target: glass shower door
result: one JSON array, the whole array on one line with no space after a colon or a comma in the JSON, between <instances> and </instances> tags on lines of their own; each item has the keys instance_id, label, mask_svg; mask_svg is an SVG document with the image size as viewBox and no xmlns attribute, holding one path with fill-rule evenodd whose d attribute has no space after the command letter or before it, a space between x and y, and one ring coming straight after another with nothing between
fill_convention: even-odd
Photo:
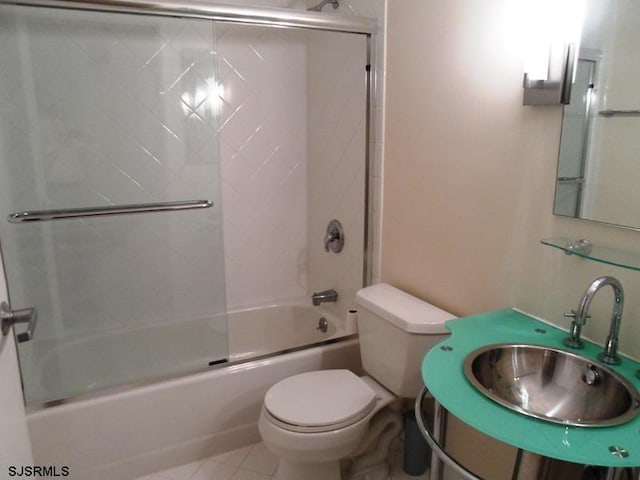
<instances>
[{"instance_id":1,"label":"glass shower door","mask_svg":"<svg viewBox=\"0 0 640 480\"><path fill-rule=\"evenodd\" d=\"M36 307L40 316L34 340L18 344L26 403L33 404L67 398L98 389L201 369L227 358L224 270L216 115L217 101L213 21L10 6L0 6L0 194L0 238L11 304L15 308ZM38 222L8 223L7 215L24 212L176 202L206 199L214 203L211 208L64 219Z\"/></svg>"}]
</instances>

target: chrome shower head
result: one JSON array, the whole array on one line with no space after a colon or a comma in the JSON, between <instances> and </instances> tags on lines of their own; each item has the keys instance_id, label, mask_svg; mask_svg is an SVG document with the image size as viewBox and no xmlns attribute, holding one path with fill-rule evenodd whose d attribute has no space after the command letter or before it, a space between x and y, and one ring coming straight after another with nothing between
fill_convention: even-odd
<instances>
[{"instance_id":1,"label":"chrome shower head","mask_svg":"<svg viewBox=\"0 0 640 480\"><path fill-rule=\"evenodd\" d=\"M328 4L332 4L333 8L336 9L339 7L339 0L322 0L319 4L313 7L307 9L310 11L318 11L318 12L322 11L323 7Z\"/></svg>"}]
</instances>

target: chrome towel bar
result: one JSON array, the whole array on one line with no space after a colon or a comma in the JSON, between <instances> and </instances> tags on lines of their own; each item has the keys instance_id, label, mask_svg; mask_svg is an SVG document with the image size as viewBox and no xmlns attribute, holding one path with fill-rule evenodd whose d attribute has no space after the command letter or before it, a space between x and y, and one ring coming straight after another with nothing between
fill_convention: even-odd
<instances>
[{"instance_id":1,"label":"chrome towel bar","mask_svg":"<svg viewBox=\"0 0 640 480\"><path fill-rule=\"evenodd\" d=\"M213 206L213 202L209 200L193 200L189 201L184 201L135 204L80 208L66 209L58 209L34 211L29 211L13 213L8 216L9 223L22 223L46 221L64 219L127 214L197 209L204 208L209 208Z\"/></svg>"},{"instance_id":2,"label":"chrome towel bar","mask_svg":"<svg viewBox=\"0 0 640 480\"><path fill-rule=\"evenodd\" d=\"M640 116L640 110L603 110L599 112L599 115L604 117L623 116Z\"/></svg>"},{"instance_id":3,"label":"chrome towel bar","mask_svg":"<svg viewBox=\"0 0 640 480\"><path fill-rule=\"evenodd\" d=\"M558 183L573 183L580 184L585 182L585 181L584 177L558 177L557 180Z\"/></svg>"}]
</instances>

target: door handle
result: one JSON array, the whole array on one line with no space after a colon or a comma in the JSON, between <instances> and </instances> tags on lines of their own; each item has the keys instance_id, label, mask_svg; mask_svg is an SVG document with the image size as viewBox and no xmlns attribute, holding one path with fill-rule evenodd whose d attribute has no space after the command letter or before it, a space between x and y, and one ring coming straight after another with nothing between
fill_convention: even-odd
<instances>
[{"instance_id":1,"label":"door handle","mask_svg":"<svg viewBox=\"0 0 640 480\"><path fill-rule=\"evenodd\" d=\"M37 322L37 312L36 308L28 308L12 310L8 303L4 301L0 305L0 309L1 331L3 336L6 336L9 332L12 326L17 323L28 323L27 331L17 334L16 337L18 343L22 343L33 339Z\"/></svg>"}]
</instances>

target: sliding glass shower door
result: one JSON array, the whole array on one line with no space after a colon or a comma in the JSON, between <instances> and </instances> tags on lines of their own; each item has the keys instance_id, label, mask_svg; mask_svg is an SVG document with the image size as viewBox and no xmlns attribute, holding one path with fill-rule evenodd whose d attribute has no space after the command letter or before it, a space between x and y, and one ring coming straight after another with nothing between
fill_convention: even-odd
<instances>
[{"instance_id":1,"label":"sliding glass shower door","mask_svg":"<svg viewBox=\"0 0 640 480\"><path fill-rule=\"evenodd\" d=\"M34 340L18 344L26 401L33 404L75 396L92 390L204 368L227 357L224 268L216 116L219 99L217 89L213 21L10 6L0 6L0 172L0 237L12 308L36 307L40 316ZM24 219L52 210L77 213L78 217L14 223L7 221L9 214ZM128 214L83 216L88 212L120 207L158 211ZM210 208L167 210L167 204L195 202Z\"/></svg>"}]
</instances>

